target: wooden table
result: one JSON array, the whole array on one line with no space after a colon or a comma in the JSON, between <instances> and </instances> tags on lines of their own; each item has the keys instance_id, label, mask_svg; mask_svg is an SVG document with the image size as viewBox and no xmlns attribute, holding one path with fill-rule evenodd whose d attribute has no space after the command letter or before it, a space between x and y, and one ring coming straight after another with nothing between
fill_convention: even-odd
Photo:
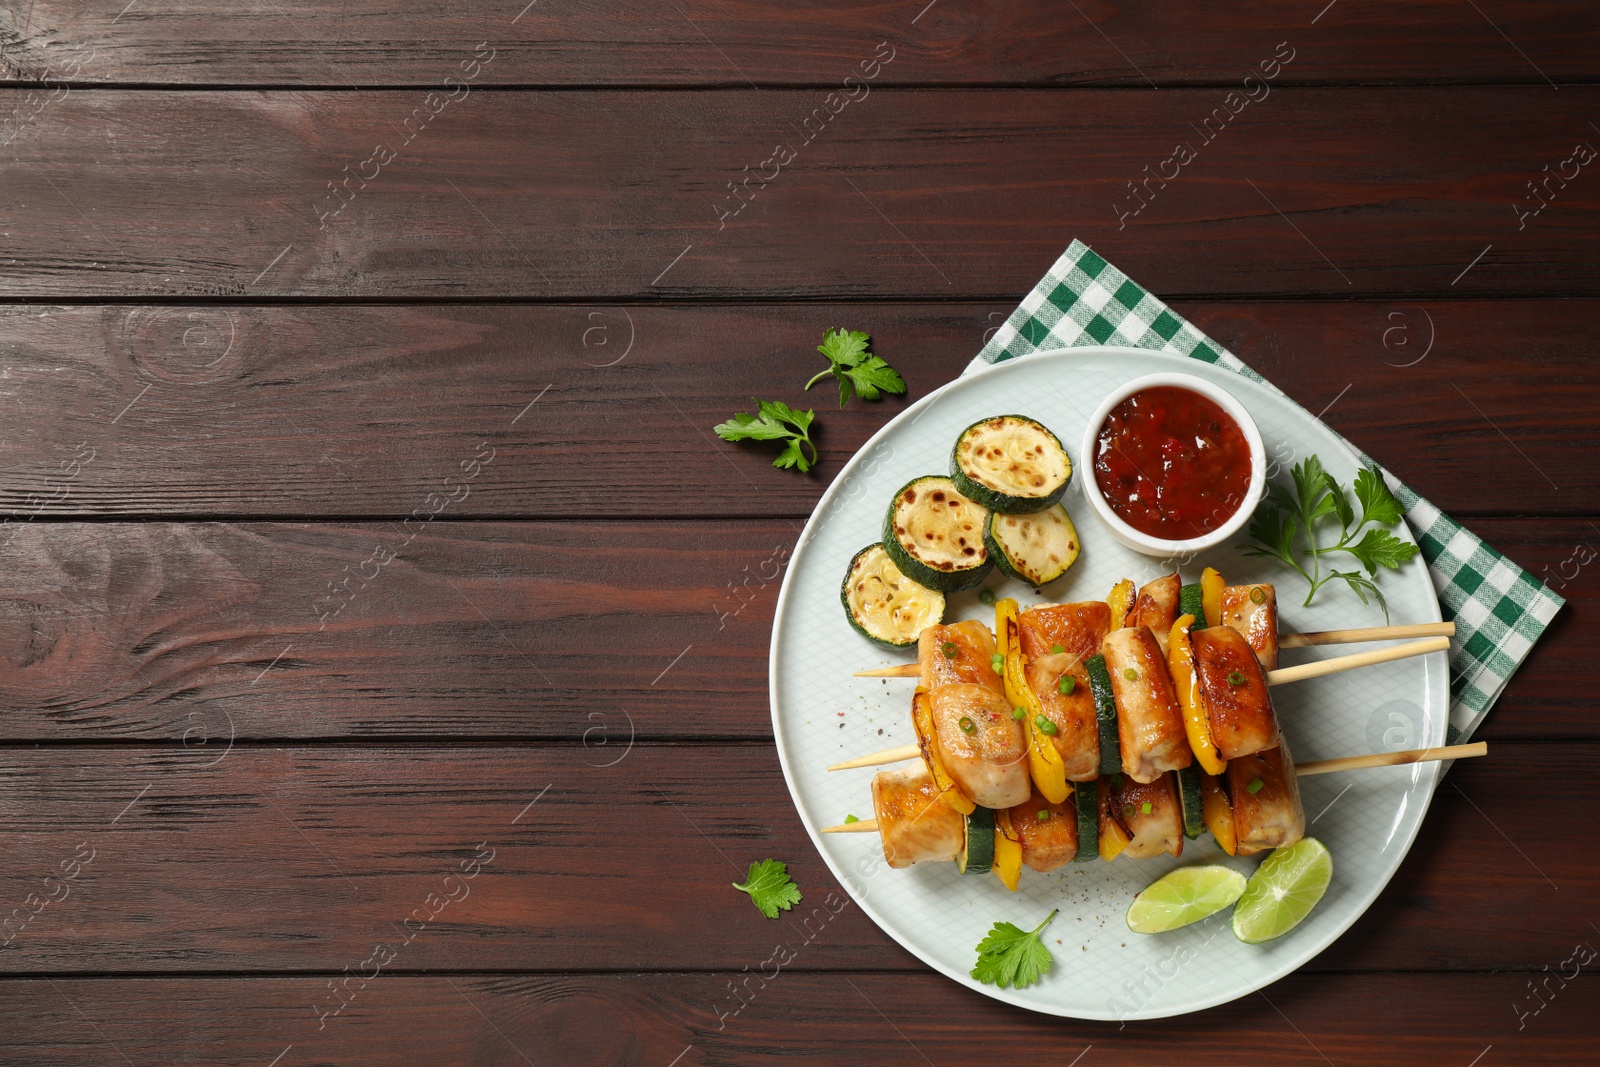
<instances>
[{"instance_id":1,"label":"wooden table","mask_svg":"<svg viewBox=\"0 0 1600 1067\"><path fill-rule=\"evenodd\" d=\"M22 0L1 5L0 427L6 592L0 606L4 948L0 955L0 1061L9 1064L701 1064L804 1063L1569 1064L1592 1060L1600 986L1571 960L1599 941L1600 730L1592 716L1600 470L1596 448L1600 180L1574 147L1600 145L1600 15L1583 0L1057 4L909 0L907 4L495 3ZM827 389L801 394L824 326L864 328L918 397L950 379L1074 236L1083 239L1522 565L1547 576L1571 602L1482 728L1493 756L1453 769L1396 881L1338 944L1272 988L1202 1015L1124 1027L1030 1017L936 977L847 904L805 836L777 770L767 707L765 658L777 585L799 528L841 463L906 401L834 405ZM769 451L720 443L709 429L755 395L817 405L823 461L812 477L772 469ZM783 857L826 927L763 919L728 882L764 856ZM805 943L790 966L752 981L778 945Z\"/></svg>"}]
</instances>

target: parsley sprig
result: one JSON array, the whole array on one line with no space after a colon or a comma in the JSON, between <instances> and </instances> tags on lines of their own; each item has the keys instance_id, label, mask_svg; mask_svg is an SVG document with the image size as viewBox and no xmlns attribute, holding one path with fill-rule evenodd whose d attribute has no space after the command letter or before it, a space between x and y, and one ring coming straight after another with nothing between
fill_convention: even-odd
<instances>
[{"instance_id":1,"label":"parsley sprig","mask_svg":"<svg viewBox=\"0 0 1600 1067\"><path fill-rule=\"evenodd\" d=\"M866 332L839 330L825 330L823 341L817 350L829 359L830 367L814 376L805 386L806 391L823 378L832 375L839 383L841 409L845 406L854 391L866 400L878 399L881 392L904 393L907 385L898 372L878 356L867 352L871 337Z\"/></svg>"},{"instance_id":2,"label":"parsley sprig","mask_svg":"<svg viewBox=\"0 0 1600 1067\"><path fill-rule=\"evenodd\" d=\"M780 908L788 911L802 899L801 891L789 877L784 862L771 859L751 863L745 884L732 883L733 887L748 894L757 908L769 919L776 919Z\"/></svg>"},{"instance_id":3,"label":"parsley sprig","mask_svg":"<svg viewBox=\"0 0 1600 1067\"><path fill-rule=\"evenodd\" d=\"M1346 582L1366 605L1369 592L1383 609L1387 621L1389 614L1385 599L1374 581L1380 568L1397 569L1415 556L1418 547L1381 528L1400 522L1404 510L1378 473L1365 467L1354 478L1354 492L1362 510L1358 519L1343 487L1323 466L1315 454L1292 468L1294 493L1277 484L1269 484L1266 497L1255 515L1248 532L1255 544L1244 549L1249 556L1280 559L1305 577L1310 586L1304 605L1309 606L1320 587L1337 578ZM1331 567L1323 574L1323 556L1342 552L1355 558L1367 570L1341 570ZM1319 531L1332 528L1329 519L1338 520L1340 536L1332 543L1318 543ZM1304 533L1306 565L1298 561L1296 545L1300 535Z\"/></svg>"},{"instance_id":4,"label":"parsley sprig","mask_svg":"<svg viewBox=\"0 0 1600 1067\"><path fill-rule=\"evenodd\" d=\"M1058 913L1058 909L1052 911L1032 932L1024 931L1010 922L997 922L976 948L978 958L970 975L982 983L1021 989L1038 981L1052 967L1053 957L1040 936L1040 932Z\"/></svg>"},{"instance_id":5,"label":"parsley sprig","mask_svg":"<svg viewBox=\"0 0 1600 1067\"><path fill-rule=\"evenodd\" d=\"M818 451L809 436L809 428L814 418L814 410L798 411L779 401L757 400L758 416L738 411L730 420L714 426L714 430L722 439L732 442L747 440L781 440L787 443L773 463L776 468L796 468L802 472L807 472L818 459Z\"/></svg>"}]
</instances>

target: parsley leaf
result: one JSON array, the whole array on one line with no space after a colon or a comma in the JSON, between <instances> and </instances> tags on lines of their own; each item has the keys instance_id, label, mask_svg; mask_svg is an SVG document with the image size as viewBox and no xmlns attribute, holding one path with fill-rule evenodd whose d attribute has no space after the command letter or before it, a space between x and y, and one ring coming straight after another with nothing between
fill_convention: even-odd
<instances>
[{"instance_id":1,"label":"parsley leaf","mask_svg":"<svg viewBox=\"0 0 1600 1067\"><path fill-rule=\"evenodd\" d=\"M823 341L817 350L829 359L830 367L814 376L804 387L808 390L818 381L831 374L839 383L841 408L845 406L854 391L866 400L875 400L884 392L900 394L906 392L906 384L897 371L879 357L866 351L871 339L867 333L840 329L825 331Z\"/></svg>"},{"instance_id":2,"label":"parsley leaf","mask_svg":"<svg viewBox=\"0 0 1600 1067\"><path fill-rule=\"evenodd\" d=\"M976 948L978 958L970 975L982 983L1021 989L1038 981L1052 967L1052 955L1039 936L1040 932L1057 914L1058 910L1053 911L1032 932L1026 932L1009 922L997 922Z\"/></svg>"},{"instance_id":3,"label":"parsley leaf","mask_svg":"<svg viewBox=\"0 0 1600 1067\"><path fill-rule=\"evenodd\" d=\"M757 400L758 415L738 412L729 420L714 427L715 432L725 441L762 440L786 441L786 446L772 465L781 469L793 467L804 473L818 460L818 451L809 436L809 428L814 418L814 410L798 411L779 401ZM802 448L809 450L809 459Z\"/></svg>"},{"instance_id":4,"label":"parsley leaf","mask_svg":"<svg viewBox=\"0 0 1600 1067\"><path fill-rule=\"evenodd\" d=\"M1368 530L1361 541L1342 549L1357 558L1366 568L1370 576L1376 576L1379 566L1397 568L1412 558L1417 552L1416 546L1399 538L1385 529L1374 528Z\"/></svg>"},{"instance_id":5,"label":"parsley leaf","mask_svg":"<svg viewBox=\"0 0 1600 1067\"><path fill-rule=\"evenodd\" d=\"M1389 616L1387 605L1374 580L1382 568L1398 568L1416 556L1417 546L1380 527L1398 523L1405 513L1379 473L1367 467L1358 472L1353 487L1362 511L1358 520L1343 486L1322 466L1318 456L1311 455L1292 469L1293 491L1271 484L1247 532L1253 544L1243 550L1248 556L1279 559L1303 575L1311 586L1304 604L1309 606L1320 586L1336 579L1343 580L1365 605L1372 596ZM1329 570L1323 574L1322 556L1340 551L1354 557L1368 572ZM1318 540L1330 517L1339 523L1339 538L1331 544ZM1296 549L1299 534L1305 533L1307 564L1300 562Z\"/></svg>"},{"instance_id":6,"label":"parsley leaf","mask_svg":"<svg viewBox=\"0 0 1600 1067\"><path fill-rule=\"evenodd\" d=\"M795 883L788 877L785 862L768 859L750 864L746 884L731 883L733 887L748 894L757 908L769 919L777 919L779 909L789 910L803 898L801 892Z\"/></svg>"},{"instance_id":7,"label":"parsley leaf","mask_svg":"<svg viewBox=\"0 0 1600 1067\"><path fill-rule=\"evenodd\" d=\"M1362 506L1362 523L1372 522L1384 525L1391 525L1399 521L1403 514L1403 508L1378 473L1370 468L1363 468L1356 476L1354 484L1355 493Z\"/></svg>"}]
</instances>

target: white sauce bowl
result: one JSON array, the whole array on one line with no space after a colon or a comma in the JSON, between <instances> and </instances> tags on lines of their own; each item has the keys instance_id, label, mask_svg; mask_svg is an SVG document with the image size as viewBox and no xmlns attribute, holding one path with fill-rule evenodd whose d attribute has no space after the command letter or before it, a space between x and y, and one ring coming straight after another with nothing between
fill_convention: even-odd
<instances>
[{"instance_id":1,"label":"white sauce bowl","mask_svg":"<svg viewBox=\"0 0 1600 1067\"><path fill-rule=\"evenodd\" d=\"M1218 546L1236 534L1248 523L1262 496L1265 486L1265 449L1257 426L1247 410L1227 391L1202 378L1180 373L1159 373L1138 378L1115 390L1101 402L1089 419L1080 454L1085 481L1083 492L1095 514L1120 543L1140 553L1160 557L1199 552ZM1212 400L1237 423L1247 442L1251 461L1250 481L1243 501L1225 523L1203 536L1181 540L1164 539L1139 531L1115 514L1100 490L1094 465L1098 450L1098 435L1109 413L1130 396L1144 389L1164 386L1186 389Z\"/></svg>"}]
</instances>

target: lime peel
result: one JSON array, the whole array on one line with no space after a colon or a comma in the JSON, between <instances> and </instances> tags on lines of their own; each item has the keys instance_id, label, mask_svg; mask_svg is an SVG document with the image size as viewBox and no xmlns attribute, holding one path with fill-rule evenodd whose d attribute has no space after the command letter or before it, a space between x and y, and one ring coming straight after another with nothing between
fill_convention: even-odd
<instances>
[{"instance_id":1,"label":"lime peel","mask_svg":"<svg viewBox=\"0 0 1600 1067\"><path fill-rule=\"evenodd\" d=\"M1127 912L1126 920L1130 931L1143 934L1156 934L1178 929L1203 919L1233 904L1246 889L1246 879L1242 874L1226 866L1208 865L1177 868L1160 878L1135 897Z\"/></svg>"},{"instance_id":2,"label":"lime peel","mask_svg":"<svg viewBox=\"0 0 1600 1067\"><path fill-rule=\"evenodd\" d=\"M1283 936L1305 919L1325 894L1332 878L1333 864L1330 852L1315 838L1305 838L1290 847L1274 850L1253 874L1237 904L1233 917L1233 931L1245 943L1256 944Z\"/></svg>"}]
</instances>

